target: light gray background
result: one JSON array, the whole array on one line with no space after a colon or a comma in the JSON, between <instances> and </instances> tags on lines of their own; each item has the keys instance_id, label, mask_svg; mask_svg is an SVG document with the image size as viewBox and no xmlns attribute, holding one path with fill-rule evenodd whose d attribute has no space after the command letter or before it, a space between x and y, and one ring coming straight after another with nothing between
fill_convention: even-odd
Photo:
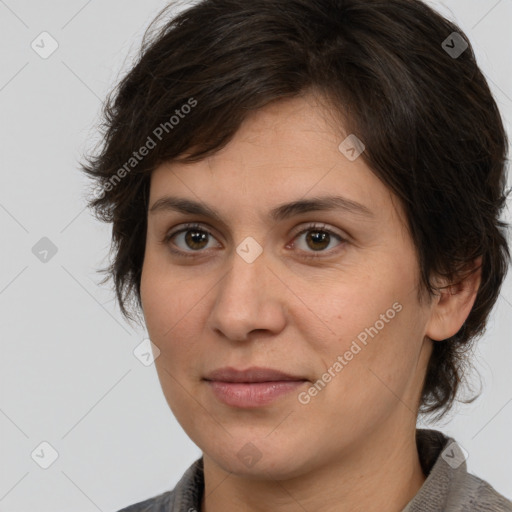
<instances>
[{"instance_id":1,"label":"light gray background","mask_svg":"<svg viewBox=\"0 0 512 512\"><path fill-rule=\"evenodd\" d=\"M110 227L99 223L84 209L87 180L78 172L77 159L97 140L96 125L102 100L136 53L145 28L166 2L158 0L140 2L67 0L46 1L0 0L1 63L0 68L0 225L1 233L0 298L1 346L0 373L0 512L75 512L112 511L170 489L200 453L174 419L163 397L154 366L145 367L132 353L147 334L128 325L121 316L108 286L98 287L100 276L94 271L107 263ZM487 329L474 354L485 391L474 404L456 409L456 417L434 426L455 437L468 452L468 469L492 484L500 492L512 499L512 418L511 339L512 293L510 275ZM459 24L469 37L509 127L512 117L512 0L455 0L431 3ZM42 59L30 46L42 31L48 31L60 46L48 59ZM41 237L48 237L59 251L44 264L31 251ZM40 443L47 442L58 452L58 459L46 470L39 465L51 452Z\"/></svg>"}]
</instances>

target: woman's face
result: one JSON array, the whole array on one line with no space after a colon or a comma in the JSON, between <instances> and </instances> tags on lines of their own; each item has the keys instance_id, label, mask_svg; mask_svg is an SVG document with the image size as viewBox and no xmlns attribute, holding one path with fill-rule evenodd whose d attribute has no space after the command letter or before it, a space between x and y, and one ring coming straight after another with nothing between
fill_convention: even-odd
<instances>
[{"instance_id":1,"label":"woman's face","mask_svg":"<svg viewBox=\"0 0 512 512\"><path fill-rule=\"evenodd\" d=\"M418 265L413 244L404 224L405 215L390 193L355 152L339 149L341 140L311 96L277 102L252 114L225 148L199 164L165 164L152 172L147 237L140 294L149 336L161 352L155 362L165 398L183 429L206 455L227 472L256 475L270 472L280 478L291 477L330 463L362 456L392 437L408 436L415 428L417 406L432 342L427 338L432 307L417 302ZM261 368L288 375L267 374Z\"/></svg>"}]
</instances>

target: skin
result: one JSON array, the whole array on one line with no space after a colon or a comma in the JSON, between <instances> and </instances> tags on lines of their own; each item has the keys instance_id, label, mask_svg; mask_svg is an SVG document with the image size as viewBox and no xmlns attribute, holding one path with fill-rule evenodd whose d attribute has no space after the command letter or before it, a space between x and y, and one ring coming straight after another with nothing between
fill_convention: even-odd
<instances>
[{"instance_id":1,"label":"skin","mask_svg":"<svg viewBox=\"0 0 512 512\"><path fill-rule=\"evenodd\" d=\"M205 491L201 507L206 512L253 511L399 511L414 497L424 481L414 437L421 389L433 343L457 333L472 308L480 280L478 272L430 301L418 301L419 266L415 249L405 225L405 215L391 192L377 179L361 157L351 162L337 148L345 136L336 131L315 97L306 95L278 101L250 114L228 146L206 160L191 164L165 163L154 171L151 178L149 209L167 194L200 202L214 209L223 220L168 210L149 211L146 249L141 281L141 297L148 334L161 353L155 362L163 392L175 417L204 455ZM209 371L226 366L243 369L253 366L268 367L309 379L298 389L260 408L242 409L219 402L203 378ZM341 210L307 212L277 221L269 219L268 212L278 205L302 199L336 194L366 206L373 215ZM298 391L305 392L350 348L352 342L397 303L403 308L349 361L306 405L298 400ZM163 242L164 237L190 222L201 224L201 230L211 233L204 242L188 242L183 233ZM264 250L254 262L248 264L235 250L250 235ZM326 244L307 240L318 228L297 234L312 223L320 223L333 233ZM250 467L237 453L250 442L260 459ZM190 258L171 253L171 248L188 253Z\"/></svg>"}]
</instances>

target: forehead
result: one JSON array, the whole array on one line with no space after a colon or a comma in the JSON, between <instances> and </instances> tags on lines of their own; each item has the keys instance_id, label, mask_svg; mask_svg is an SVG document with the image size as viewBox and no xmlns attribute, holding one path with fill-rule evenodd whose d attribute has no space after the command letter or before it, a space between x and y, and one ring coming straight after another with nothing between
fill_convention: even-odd
<instances>
[{"instance_id":1,"label":"forehead","mask_svg":"<svg viewBox=\"0 0 512 512\"><path fill-rule=\"evenodd\" d=\"M215 154L201 161L189 164L170 162L163 164L153 171L151 178L150 208L163 195L181 196L215 205L222 209L231 206L238 212L247 210L255 212L274 208L276 204L327 195L341 195L348 200L367 205L373 210L384 211L391 206L389 191L373 173L362 158L351 159L338 147L348 136L342 125L336 126L322 105L311 96L277 101L249 115L229 143Z\"/></svg>"}]
</instances>

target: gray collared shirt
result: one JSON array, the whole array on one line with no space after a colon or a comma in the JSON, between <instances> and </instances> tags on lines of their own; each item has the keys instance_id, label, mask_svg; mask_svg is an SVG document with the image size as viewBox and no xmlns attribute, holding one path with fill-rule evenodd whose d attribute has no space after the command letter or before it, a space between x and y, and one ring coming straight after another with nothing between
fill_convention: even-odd
<instances>
[{"instance_id":1,"label":"gray collared shirt","mask_svg":"<svg viewBox=\"0 0 512 512\"><path fill-rule=\"evenodd\" d=\"M464 453L454 440L435 430L417 429L416 436L418 451L423 470L427 478L415 496L401 512L512 512L512 502L501 495L488 483L467 472ZM142 502L124 508L117 512L199 512L204 488L203 461L201 457L190 466L172 491L168 491Z\"/></svg>"}]
</instances>

